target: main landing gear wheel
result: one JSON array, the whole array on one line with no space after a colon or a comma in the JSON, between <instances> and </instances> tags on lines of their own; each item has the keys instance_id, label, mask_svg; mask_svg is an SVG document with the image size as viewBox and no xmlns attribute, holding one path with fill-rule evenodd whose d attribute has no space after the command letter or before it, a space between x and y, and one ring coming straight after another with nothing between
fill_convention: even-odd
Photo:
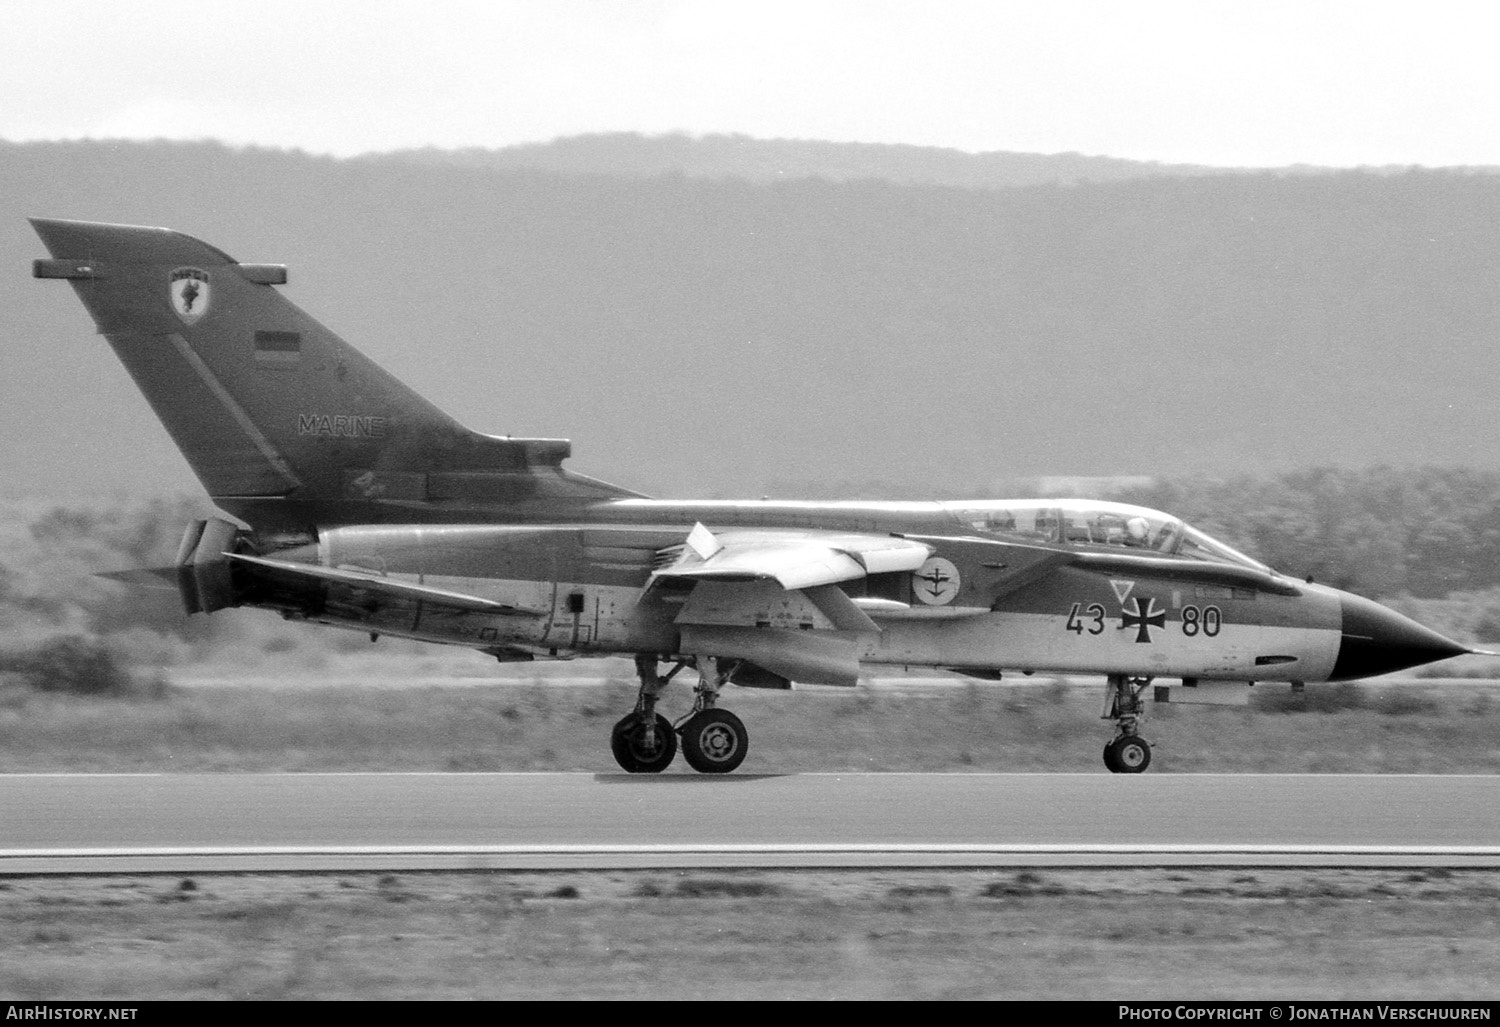
<instances>
[{"instance_id":1,"label":"main landing gear wheel","mask_svg":"<svg viewBox=\"0 0 1500 1027\"><path fill-rule=\"evenodd\" d=\"M646 722L639 714L631 713L616 724L612 732L611 747L615 760L625 771L632 773L660 773L670 765L678 749L677 737L669 721L661 714L654 714L654 730L650 742L646 737Z\"/></svg>"},{"instance_id":2,"label":"main landing gear wheel","mask_svg":"<svg viewBox=\"0 0 1500 1027\"><path fill-rule=\"evenodd\" d=\"M748 746L748 736L744 725L738 717L726 710L711 708L693 714L681 728L683 756L690 765L700 773L723 774L734 770L744 761Z\"/></svg>"},{"instance_id":3,"label":"main landing gear wheel","mask_svg":"<svg viewBox=\"0 0 1500 1027\"><path fill-rule=\"evenodd\" d=\"M1137 736L1129 735L1119 737L1107 745L1104 751L1104 761L1107 768L1114 773L1140 773L1146 770L1151 760L1151 748L1145 740Z\"/></svg>"}]
</instances>

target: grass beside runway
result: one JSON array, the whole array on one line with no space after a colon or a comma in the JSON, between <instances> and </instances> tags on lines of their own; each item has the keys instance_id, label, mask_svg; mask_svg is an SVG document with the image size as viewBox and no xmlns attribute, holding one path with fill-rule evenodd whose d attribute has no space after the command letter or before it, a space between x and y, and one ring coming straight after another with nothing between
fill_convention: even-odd
<instances>
[{"instance_id":1,"label":"grass beside runway","mask_svg":"<svg viewBox=\"0 0 1500 1027\"><path fill-rule=\"evenodd\" d=\"M288 675L254 685L221 683L213 687L167 687L154 698L110 699L39 693L15 686L0 687L0 772L407 771L617 771L608 749L609 727L633 704L635 687L626 677L563 685L538 675L488 685L434 675L431 683L386 687L377 684L319 683L337 675L322 673L298 679ZM1111 727L1099 718L1103 685L1083 680L1021 685L980 683L772 692L727 688L722 703L747 721L752 747L741 772L883 771L1104 772L1100 753ZM1248 708L1153 705L1142 731L1156 749L1151 773L1232 772L1365 773L1494 773L1500 770L1500 685L1385 684L1312 686L1297 696L1284 685L1256 685ZM661 706L671 719L688 712L689 687L675 683ZM678 763L668 773L692 773Z\"/></svg>"},{"instance_id":2,"label":"grass beside runway","mask_svg":"<svg viewBox=\"0 0 1500 1027\"><path fill-rule=\"evenodd\" d=\"M1500 872L1485 870L1223 870L816 871L693 871L169 876L12 879L0 883L0 993L10 1000L103 999L930 998L1227 999L1492 999L1500 989Z\"/></svg>"}]
</instances>

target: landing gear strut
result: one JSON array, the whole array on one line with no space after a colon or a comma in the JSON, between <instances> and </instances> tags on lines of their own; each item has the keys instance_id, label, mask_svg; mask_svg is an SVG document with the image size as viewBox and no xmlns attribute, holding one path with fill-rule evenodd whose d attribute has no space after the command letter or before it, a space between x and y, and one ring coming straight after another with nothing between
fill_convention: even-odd
<instances>
[{"instance_id":1,"label":"landing gear strut","mask_svg":"<svg viewBox=\"0 0 1500 1027\"><path fill-rule=\"evenodd\" d=\"M635 709L614 726L611 737L611 750L618 764L629 773L659 773L670 765L678 749L677 737L669 721L654 710L662 690L683 665L679 663L664 679L657 674L657 661L655 656L638 655L635 660L640 686Z\"/></svg>"},{"instance_id":2,"label":"landing gear strut","mask_svg":"<svg viewBox=\"0 0 1500 1027\"><path fill-rule=\"evenodd\" d=\"M1116 735L1104 748L1103 757L1106 767L1113 773L1140 773L1147 769L1151 760L1151 746L1137 734L1140 720L1144 718L1144 704L1141 698L1152 678L1121 675L1109 675L1106 687L1106 698L1102 718L1115 721Z\"/></svg>"},{"instance_id":3,"label":"landing gear strut","mask_svg":"<svg viewBox=\"0 0 1500 1027\"><path fill-rule=\"evenodd\" d=\"M664 677L657 674L657 658L653 655L637 655L635 662L640 684L635 709L615 725L611 737L611 750L618 764L629 773L659 773L668 767L677 753L679 734L684 758L697 772L715 774L730 773L742 764L748 749L748 732L738 716L716 707L719 693L739 663L711 657L699 657L694 661L699 673L693 708L687 717L675 727L656 711L657 702L666 685L688 662L680 660Z\"/></svg>"},{"instance_id":4,"label":"landing gear strut","mask_svg":"<svg viewBox=\"0 0 1500 1027\"><path fill-rule=\"evenodd\" d=\"M716 708L718 693L737 667L737 662L727 664L716 658L699 659L700 682L695 690L694 710L680 728L683 754L689 765L699 772L721 774L731 772L743 762L748 748L748 737L744 724L731 712Z\"/></svg>"}]
</instances>

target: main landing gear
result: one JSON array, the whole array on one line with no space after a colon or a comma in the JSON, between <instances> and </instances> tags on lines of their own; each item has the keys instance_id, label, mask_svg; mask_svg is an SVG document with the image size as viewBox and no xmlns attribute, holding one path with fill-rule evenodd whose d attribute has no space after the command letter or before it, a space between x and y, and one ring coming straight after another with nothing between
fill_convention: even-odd
<instances>
[{"instance_id":1,"label":"main landing gear","mask_svg":"<svg viewBox=\"0 0 1500 1027\"><path fill-rule=\"evenodd\" d=\"M665 677L658 676L656 657L642 654L635 659L640 686L635 709L613 727L610 746L617 763L629 773L659 773L668 767L678 751L678 738L680 734L682 754L691 767L701 773L722 774L735 770L743 761L748 749L748 734L742 721L732 713L717 707L718 694L738 664L709 657L698 657L695 662L699 673L693 708L689 715L675 726L655 711L657 701L664 688L687 663L679 661Z\"/></svg>"},{"instance_id":2,"label":"main landing gear","mask_svg":"<svg viewBox=\"0 0 1500 1027\"><path fill-rule=\"evenodd\" d=\"M670 765L678 750L677 736L666 718L653 712L648 714L632 713L615 725L611 738L611 750L618 764L627 771L633 773L658 773Z\"/></svg>"},{"instance_id":3,"label":"main landing gear","mask_svg":"<svg viewBox=\"0 0 1500 1027\"><path fill-rule=\"evenodd\" d=\"M1151 761L1151 746L1137 734L1139 722L1144 716L1144 704L1141 697L1152 678L1121 675L1110 675L1107 680L1105 707L1101 718L1113 720L1116 726L1116 736L1104 747L1103 758L1106 767L1113 773L1140 773L1146 770Z\"/></svg>"}]
</instances>

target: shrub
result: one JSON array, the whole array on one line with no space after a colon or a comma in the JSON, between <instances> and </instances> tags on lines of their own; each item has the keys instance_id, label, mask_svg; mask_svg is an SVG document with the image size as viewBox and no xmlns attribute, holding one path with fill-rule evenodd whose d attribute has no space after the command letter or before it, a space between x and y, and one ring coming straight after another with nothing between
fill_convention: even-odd
<instances>
[{"instance_id":1,"label":"shrub","mask_svg":"<svg viewBox=\"0 0 1500 1027\"><path fill-rule=\"evenodd\" d=\"M101 641L78 636L62 636L49 639L28 649L0 654L0 670L12 674L34 691L86 696L122 696L142 693L130 673ZM146 691L160 691L155 686Z\"/></svg>"}]
</instances>

